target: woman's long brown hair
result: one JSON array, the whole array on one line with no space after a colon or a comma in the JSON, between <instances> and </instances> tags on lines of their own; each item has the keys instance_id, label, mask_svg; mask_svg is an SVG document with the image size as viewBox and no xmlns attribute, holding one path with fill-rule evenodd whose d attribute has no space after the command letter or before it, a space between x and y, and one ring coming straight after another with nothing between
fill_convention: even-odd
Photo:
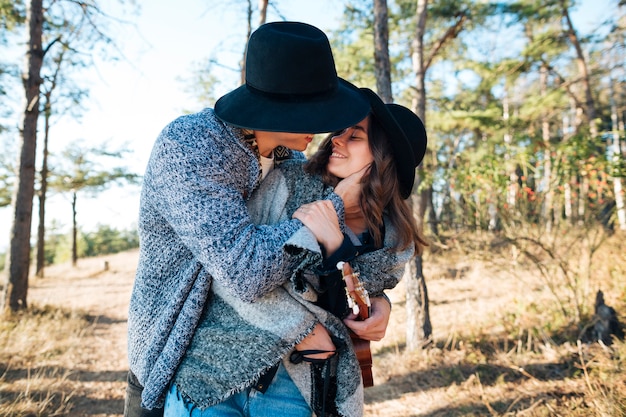
<instances>
[{"instance_id":1,"label":"woman's long brown hair","mask_svg":"<svg viewBox=\"0 0 626 417\"><path fill-rule=\"evenodd\" d=\"M416 252L420 255L426 243L419 233L415 219L407 202L401 196L395 160L385 132L376 120L374 115L370 113L368 131L368 143L374 159L368 171L363 176L361 180L361 191L359 202L368 229L372 235L377 247L383 247L383 214L387 214L398 235L398 240L395 249L400 250L406 249L412 242L415 246ZM336 186L341 179L327 172L327 164L332 152L332 139L334 133L323 140L318 150L305 165L305 171L314 174L320 175L324 183L331 186Z\"/></svg>"}]
</instances>

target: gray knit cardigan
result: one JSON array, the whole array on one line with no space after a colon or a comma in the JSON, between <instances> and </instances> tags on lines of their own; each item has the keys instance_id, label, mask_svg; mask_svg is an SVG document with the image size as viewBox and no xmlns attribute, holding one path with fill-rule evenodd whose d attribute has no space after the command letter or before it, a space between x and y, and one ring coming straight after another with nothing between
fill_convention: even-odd
<instances>
[{"instance_id":1,"label":"gray knit cardigan","mask_svg":"<svg viewBox=\"0 0 626 417\"><path fill-rule=\"evenodd\" d=\"M298 263L289 282L251 303L241 300L220 282L213 282L206 311L174 380L185 399L202 409L222 401L231 395L251 386L263 372L281 360L305 399L314 410L318 409L320 378L309 363L291 364L288 355L300 341L309 334L316 323L321 322L335 337L338 352L337 361L333 366L332 375L336 380L337 394L329 415L356 417L363 415L363 390L358 363L346 327L338 318L313 304L316 299L314 269L321 261L321 252L316 240L307 228L303 227L286 242L285 249L293 254ZM284 163L267 177L249 201L248 206L252 219L260 224L273 224L289 219L296 208L307 202L328 198L333 189L323 185L319 178L305 174L302 169L302 161L292 160ZM398 252L389 249L396 237L392 225L386 225L385 248L359 256L351 262L353 267L361 273L367 290L373 295L380 295L383 290L394 287L401 278L405 263L413 253L412 248Z\"/></svg>"},{"instance_id":2,"label":"gray knit cardigan","mask_svg":"<svg viewBox=\"0 0 626 417\"><path fill-rule=\"evenodd\" d=\"M128 315L128 352L130 368L143 386L142 405L149 409L163 404L164 394L192 338L205 306L212 282L217 282L233 295L246 302L251 302L263 296L289 279L293 265L283 247L286 242L303 224L297 220L288 220L274 226L256 227L251 220L245 202L259 182L260 168L255 152L245 143L241 130L223 124L209 108L199 113L178 118L163 129L154 144L143 181L139 216L140 254ZM343 215L343 202L334 193L331 197L341 219ZM293 153L293 158L303 158L303 154Z\"/></svg>"}]
</instances>

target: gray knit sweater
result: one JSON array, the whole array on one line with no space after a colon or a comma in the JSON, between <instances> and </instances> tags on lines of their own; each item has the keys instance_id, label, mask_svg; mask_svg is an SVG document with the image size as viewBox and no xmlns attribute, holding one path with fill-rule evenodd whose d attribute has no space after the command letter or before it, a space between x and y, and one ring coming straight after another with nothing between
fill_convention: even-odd
<instances>
[{"instance_id":1,"label":"gray knit sweater","mask_svg":"<svg viewBox=\"0 0 626 417\"><path fill-rule=\"evenodd\" d=\"M212 282L217 282L230 294L245 302L251 302L263 296L290 278L292 265L283 247L289 237L303 225L298 220L288 220L274 226L256 227L251 221L245 202L259 182L260 168L256 155L245 142L241 131L226 125L217 119L210 108L199 113L181 117L166 126L155 142L143 181L139 218L140 248L139 262L130 302L128 321L128 351L130 368L143 386L142 405L149 409L163 404L164 393L190 342L205 306ZM339 215L343 216L343 203L334 193L331 197ZM294 153L294 158L304 158L300 153Z\"/></svg>"},{"instance_id":2,"label":"gray knit sweater","mask_svg":"<svg viewBox=\"0 0 626 417\"><path fill-rule=\"evenodd\" d=\"M221 282L213 282L206 311L175 377L175 382L185 398L199 408L205 408L222 401L231 395L252 385L263 372L281 360L304 397L314 410L318 407L320 376L310 363L293 364L289 362L289 354L302 339L307 336L317 322L321 322L335 338L338 354L332 373L336 381L336 400L327 415L357 417L363 414L363 389L360 378L360 370L346 327L338 318L313 304L316 298L314 269L321 261L321 252L316 240L307 228L303 227L287 241L285 247L298 262L289 282L250 303L241 300L228 291ZM302 171L302 161L287 161L268 176L248 202L249 213L256 223L274 224L288 219L296 208L305 203L329 197L333 190L324 186L318 177L309 176ZM398 253L390 249L396 236L391 225L386 225L385 248L359 256L352 263L353 267L362 274L365 286L371 294L378 295L385 289L394 287L401 278L405 264L413 252L412 248Z\"/></svg>"}]
</instances>

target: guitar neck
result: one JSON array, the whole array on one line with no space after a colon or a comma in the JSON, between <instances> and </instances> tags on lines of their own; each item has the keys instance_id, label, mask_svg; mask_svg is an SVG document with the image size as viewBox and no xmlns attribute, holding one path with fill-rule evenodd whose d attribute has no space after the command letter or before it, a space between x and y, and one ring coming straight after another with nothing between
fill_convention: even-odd
<instances>
[{"instance_id":1,"label":"guitar neck","mask_svg":"<svg viewBox=\"0 0 626 417\"><path fill-rule=\"evenodd\" d=\"M370 317L371 310L371 305L369 296L362 283L359 279L359 275L355 273L351 266L348 262L341 262L336 266L342 271L342 275L346 285L346 291L351 308L356 305L357 308L353 310L362 321Z\"/></svg>"},{"instance_id":2,"label":"guitar neck","mask_svg":"<svg viewBox=\"0 0 626 417\"><path fill-rule=\"evenodd\" d=\"M371 305L369 296L358 276L354 271L348 262L339 262L336 267L342 271L342 275L346 285L346 293L349 305L357 315L360 320L364 320L370 317L371 309ZM369 387L374 386L372 372L372 356L370 346L370 341L362 339L351 332L351 338L356 355L360 366L364 387Z\"/></svg>"},{"instance_id":3,"label":"guitar neck","mask_svg":"<svg viewBox=\"0 0 626 417\"><path fill-rule=\"evenodd\" d=\"M355 301L359 308L359 311L358 316L361 320L365 320L370 317L371 311L371 306L370 306L360 298L355 298Z\"/></svg>"}]
</instances>

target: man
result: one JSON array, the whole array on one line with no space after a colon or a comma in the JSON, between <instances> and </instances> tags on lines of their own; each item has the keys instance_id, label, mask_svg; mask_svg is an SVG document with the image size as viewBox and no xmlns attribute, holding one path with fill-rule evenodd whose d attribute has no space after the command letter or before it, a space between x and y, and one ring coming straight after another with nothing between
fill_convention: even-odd
<instances>
[{"instance_id":1,"label":"man","mask_svg":"<svg viewBox=\"0 0 626 417\"><path fill-rule=\"evenodd\" d=\"M246 210L245 201L274 163L290 158L301 158L314 133L334 131L353 125L365 117L370 108L368 103L353 85L337 77L331 50L327 37L318 28L298 22L276 22L261 26L250 38L246 58L246 84L220 98L214 108L174 120L162 131L154 145L144 178L139 216L140 256L130 304L128 323L129 379L124 416L160 415L165 392L191 340L205 305L212 282L218 281L244 301L251 302L284 283L290 277L282 245L303 224L296 219L273 226L254 227ZM375 339L386 326L390 306L384 300L374 304L374 314L369 324ZM331 198L340 219L354 196L333 194ZM360 331L367 336L367 324L360 323Z\"/></svg>"}]
</instances>

